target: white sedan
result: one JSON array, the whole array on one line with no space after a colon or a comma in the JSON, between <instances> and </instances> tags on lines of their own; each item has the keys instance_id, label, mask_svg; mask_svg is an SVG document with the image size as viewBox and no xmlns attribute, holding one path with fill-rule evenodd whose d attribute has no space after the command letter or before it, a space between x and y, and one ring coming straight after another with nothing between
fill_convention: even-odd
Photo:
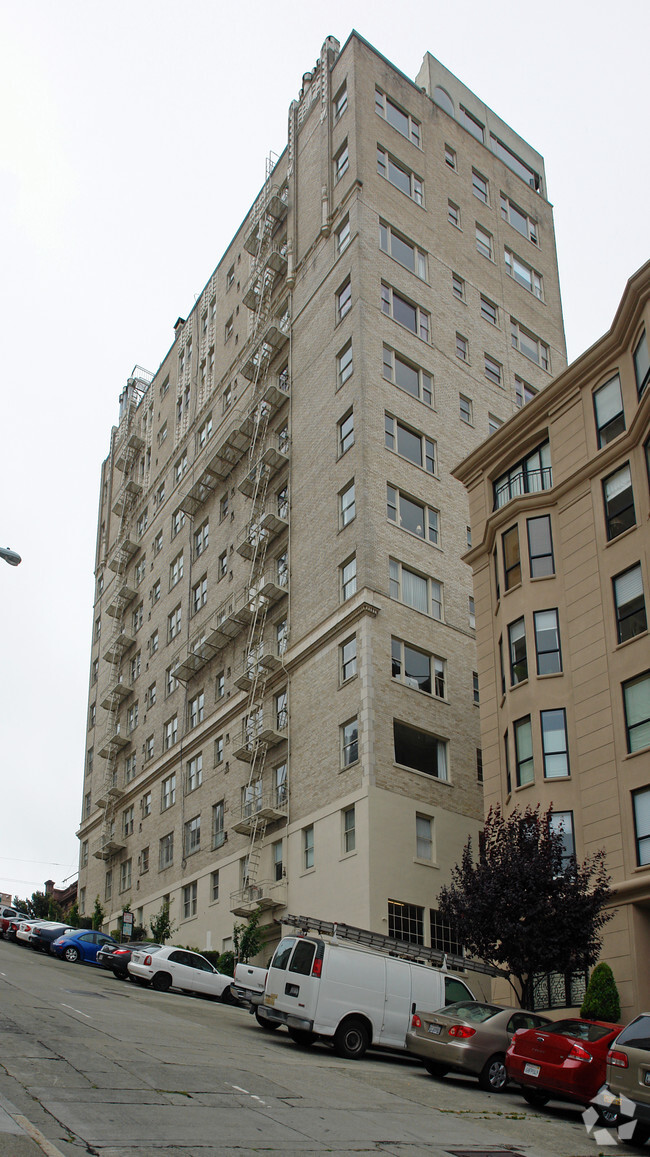
<instances>
[{"instance_id":1,"label":"white sedan","mask_svg":"<svg viewBox=\"0 0 650 1157\"><path fill-rule=\"evenodd\" d=\"M234 999L231 989L232 977L221 973L203 956L190 950L169 946L165 946L152 953L143 948L133 952L127 968L130 976L141 983L149 983L158 991L166 991L173 987L188 992L193 992L217 998L226 1003L232 1003Z\"/></svg>"}]
</instances>

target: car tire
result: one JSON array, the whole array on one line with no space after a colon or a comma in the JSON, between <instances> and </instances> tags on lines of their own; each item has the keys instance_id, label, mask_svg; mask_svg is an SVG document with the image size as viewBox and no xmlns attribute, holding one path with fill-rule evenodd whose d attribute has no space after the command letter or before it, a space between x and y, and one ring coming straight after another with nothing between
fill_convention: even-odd
<instances>
[{"instance_id":1,"label":"car tire","mask_svg":"<svg viewBox=\"0 0 650 1157\"><path fill-rule=\"evenodd\" d=\"M172 978L168 973L162 972L156 972L153 977L151 982L154 989L162 992L166 992L170 989L172 982Z\"/></svg>"},{"instance_id":2,"label":"car tire","mask_svg":"<svg viewBox=\"0 0 650 1157\"><path fill-rule=\"evenodd\" d=\"M442 1079L447 1074L448 1070L443 1064L430 1060L426 1060L423 1062L426 1070L429 1074L431 1076L438 1079Z\"/></svg>"},{"instance_id":3,"label":"car tire","mask_svg":"<svg viewBox=\"0 0 650 1157\"><path fill-rule=\"evenodd\" d=\"M63 953L63 957L67 962L72 963L77 963L80 959L80 953L78 949L74 946L70 946L65 949Z\"/></svg>"},{"instance_id":4,"label":"car tire","mask_svg":"<svg viewBox=\"0 0 650 1157\"><path fill-rule=\"evenodd\" d=\"M260 1015L258 1008L256 1006L254 1013L257 1023L264 1029L270 1032L276 1032L280 1027L280 1022L267 1019Z\"/></svg>"},{"instance_id":5,"label":"car tire","mask_svg":"<svg viewBox=\"0 0 650 1157\"><path fill-rule=\"evenodd\" d=\"M485 1064L479 1076L479 1085L486 1091L496 1093L500 1093L504 1091L507 1085L508 1081L504 1054L494 1054Z\"/></svg>"},{"instance_id":6,"label":"car tire","mask_svg":"<svg viewBox=\"0 0 650 1157\"><path fill-rule=\"evenodd\" d=\"M288 1030L289 1035L294 1042L301 1047L310 1047L314 1044L316 1039L315 1034L307 1030L298 1029L289 1027Z\"/></svg>"},{"instance_id":7,"label":"car tire","mask_svg":"<svg viewBox=\"0 0 650 1157\"><path fill-rule=\"evenodd\" d=\"M370 1040L369 1032L364 1021L357 1017L353 1017L342 1022L338 1027L334 1035L334 1050L338 1056L347 1059L361 1059L367 1050Z\"/></svg>"},{"instance_id":8,"label":"car tire","mask_svg":"<svg viewBox=\"0 0 650 1157\"><path fill-rule=\"evenodd\" d=\"M151 982L147 979L143 977L138 976L134 976L130 974L129 979L133 982L139 985L144 987L148 987Z\"/></svg>"},{"instance_id":9,"label":"car tire","mask_svg":"<svg viewBox=\"0 0 650 1157\"><path fill-rule=\"evenodd\" d=\"M522 1088L522 1095L527 1104L535 1108L541 1108L545 1106L550 1099L550 1094L541 1089Z\"/></svg>"},{"instance_id":10,"label":"car tire","mask_svg":"<svg viewBox=\"0 0 650 1157\"><path fill-rule=\"evenodd\" d=\"M230 1005L237 1003L233 993L231 985L228 985L223 991L219 999L222 1003Z\"/></svg>"},{"instance_id":11,"label":"car tire","mask_svg":"<svg viewBox=\"0 0 650 1157\"><path fill-rule=\"evenodd\" d=\"M117 970L112 970L114 977L118 980L122 981L126 981L127 975L124 973Z\"/></svg>"},{"instance_id":12,"label":"car tire","mask_svg":"<svg viewBox=\"0 0 650 1157\"><path fill-rule=\"evenodd\" d=\"M606 1128L616 1128L622 1121L620 1110L614 1106L610 1107L605 1107L598 1105L594 1105L598 1114L599 1123Z\"/></svg>"}]
</instances>

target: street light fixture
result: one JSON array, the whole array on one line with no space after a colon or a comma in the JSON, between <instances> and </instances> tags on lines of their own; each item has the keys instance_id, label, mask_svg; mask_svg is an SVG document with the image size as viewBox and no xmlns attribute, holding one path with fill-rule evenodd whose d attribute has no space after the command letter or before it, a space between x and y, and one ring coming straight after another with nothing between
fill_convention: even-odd
<instances>
[{"instance_id":1,"label":"street light fixture","mask_svg":"<svg viewBox=\"0 0 650 1157\"><path fill-rule=\"evenodd\" d=\"M0 548L0 558L4 559L10 566L18 566L21 562L21 556L10 548Z\"/></svg>"}]
</instances>

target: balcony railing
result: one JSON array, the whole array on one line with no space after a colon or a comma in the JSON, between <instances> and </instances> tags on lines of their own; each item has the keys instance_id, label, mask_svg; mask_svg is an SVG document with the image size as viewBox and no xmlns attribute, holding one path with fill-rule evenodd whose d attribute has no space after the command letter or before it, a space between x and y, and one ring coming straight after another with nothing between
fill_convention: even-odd
<instances>
[{"instance_id":1,"label":"balcony railing","mask_svg":"<svg viewBox=\"0 0 650 1157\"><path fill-rule=\"evenodd\" d=\"M231 894L230 899L230 910L234 915L245 916L250 915L257 907L265 909L276 907L286 906L287 900L287 880L273 881L268 880L246 885Z\"/></svg>"},{"instance_id":2,"label":"balcony railing","mask_svg":"<svg viewBox=\"0 0 650 1157\"><path fill-rule=\"evenodd\" d=\"M540 469L523 469L505 479L500 479L494 485L494 510L499 509L514 499L525 494L540 492L551 489L553 484L551 467L545 467Z\"/></svg>"}]
</instances>

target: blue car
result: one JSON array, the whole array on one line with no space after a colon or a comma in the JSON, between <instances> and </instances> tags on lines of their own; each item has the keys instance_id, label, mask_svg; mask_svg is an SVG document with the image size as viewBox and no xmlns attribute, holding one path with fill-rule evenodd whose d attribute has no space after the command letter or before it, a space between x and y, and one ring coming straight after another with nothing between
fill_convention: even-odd
<instances>
[{"instance_id":1,"label":"blue car","mask_svg":"<svg viewBox=\"0 0 650 1157\"><path fill-rule=\"evenodd\" d=\"M71 963L80 961L96 964L97 951L105 945L112 945L119 947L118 943L113 938L102 932L80 929L78 932L61 936L52 943L51 952Z\"/></svg>"}]
</instances>

